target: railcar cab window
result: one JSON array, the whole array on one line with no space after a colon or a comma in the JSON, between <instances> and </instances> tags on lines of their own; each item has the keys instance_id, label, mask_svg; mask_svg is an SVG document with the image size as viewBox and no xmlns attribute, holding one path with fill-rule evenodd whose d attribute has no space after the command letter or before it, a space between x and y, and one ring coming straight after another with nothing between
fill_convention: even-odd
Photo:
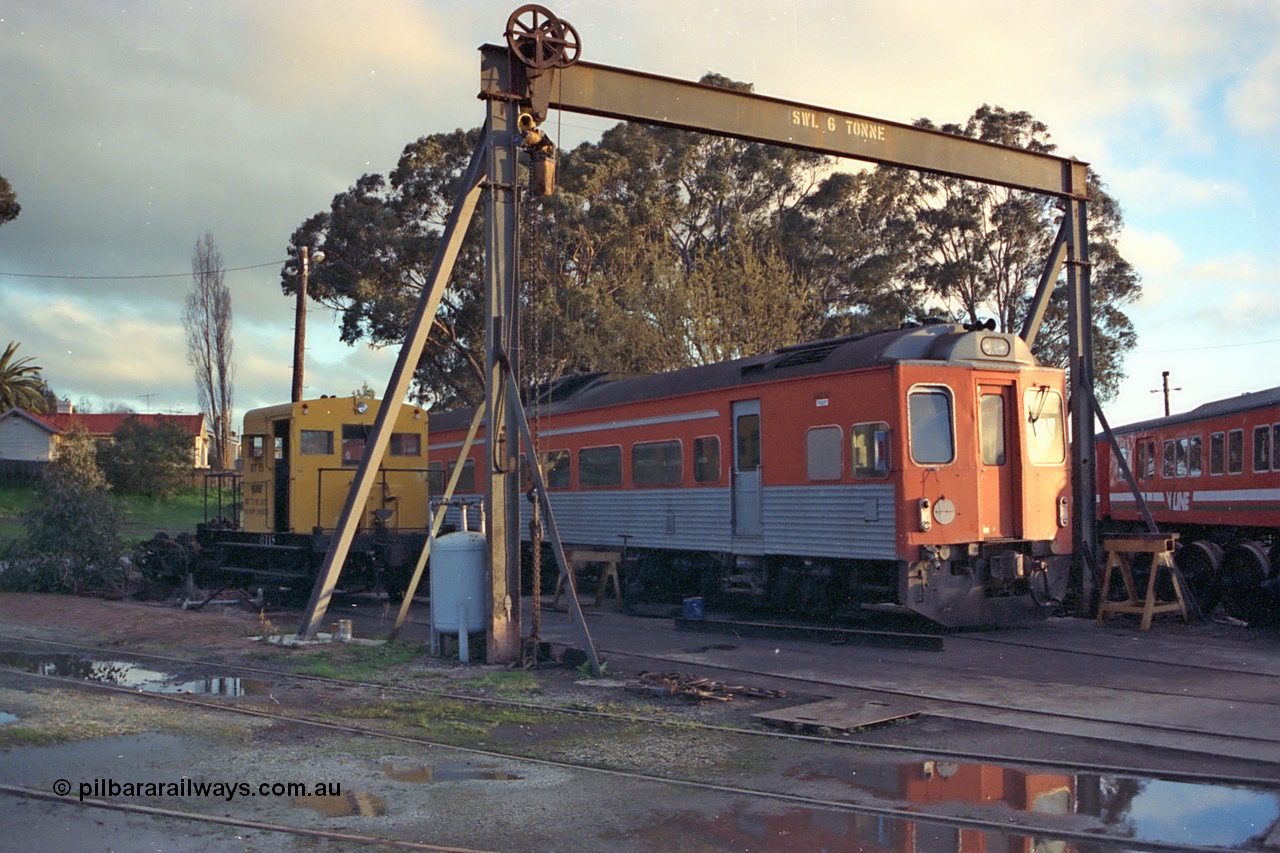
<instances>
[{"instance_id":1,"label":"railcar cab window","mask_svg":"<svg viewBox=\"0 0 1280 853\"><path fill-rule=\"evenodd\" d=\"M1244 445L1243 430L1239 429L1229 431L1227 435L1227 468L1229 474L1238 474L1243 472Z\"/></svg>"},{"instance_id":2,"label":"railcar cab window","mask_svg":"<svg viewBox=\"0 0 1280 853\"><path fill-rule=\"evenodd\" d=\"M370 427L362 424L344 424L342 428L342 456L341 461L343 466L358 466L362 458Z\"/></svg>"},{"instance_id":3,"label":"railcar cab window","mask_svg":"<svg viewBox=\"0 0 1280 853\"><path fill-rule=\"evenodd\" d=\"M1225 433L1219 432L1210 434L1210 475L1222 475L1225 470Z\"/></svg>"},{"instance_id":4,"label":"railcar cab window","mask_svg":"<svg viewBox=\"0 0 1280 853\"><path fill-rule=\"evenodd\" d=\"M925 465L951 463L954 459L953 407L949 388L922 386L911 390L908 395L909 434L912 458L916 463Z\"/></svg>"},{"instance_id":5,"label":"railcar cab window","mask_svg":"<svg viewBox=\"0 0 1280 853\"><path fill-rule=\"evenodd\" d=\"M1253 436L1253 472L1258 473L1267 472L1270 468L1270 436L1271 430L1268 425L1254 427Z\"/></svg>"},{"instance_id":6,"label":"railcar cab window","mask_svg":"<svg viewBox=\"0 0 1280 853\"><path fill-rule=\"evenodd\" d=\"M414 433L393 433L390 438L389 451L390 456L411 456L416 457L421 456L421 435Z\"/></svg>"},{"instance_id":7,"label":"railcar cab window","mask_svg":"<svg viewBox=\"0 0 1280 853\"><path fill-rule=\"evenodd\" d=\"M889 475L889 428L887 423L881 422L854 424L851 430L852 472L855 478L866 478L870 477L883 478Z\"/></svg>"},{"instance_id":8,"label":"railcar cab window","mask_svg":"<svg viewBox=\"0 0 1280 853\"><path fill-rule=\"evenodd\" d=\"M578 453L579 485L585 487L619 486L622 482L622 450L620 445L582 448Z\"/></svg>"},{"instance_id":9,"label":"railcar cab window","mask_svg":"<svg viewBox=\"0 0 1280 853\"><path fill-rule=\"evenodd\" d=\"M248 444L248 453L250 459L263 459L265 455L266 439L267 437L263 435L251 435L247 436Z\"/></svg>"},{"instance_id":10,"label":"railcar cab window","mask_svg":"<svg viewBox=\"0 0 1280 853\"><path fill-rule=\"evenodd\" d=\"M1045 386L1027 389L1024 394L1025 426L1027 453L1030 463L1036 465L1058 465L1066 461L1066 435L1063 403L1061 394Z\"/></svg>"},{"instance_id":11,"label":"railcar cab window","mask_svg":"<svg viewBox=\"0 0 1280 853\"><path fill-rule=\"evenodd\" d=\"M839 480L842 475L842 456L843 434L840 426L823 426L809 429L807 433L807 469L808 479L812 481L824 481Z\"/></svg>"},{"instance_id":12,"label":"railcar cab window","mask_svg":"<svg viewBox=\"0 0 1280 853\"><path fill-rule=\"evenodd\" d=\"M301 429L300 434L300 455L320 455L331 456L333 452L333 432L329 430L319 430Z\"/></svg>"},{"instance_id":13,"label":"railcar cab window","mask_svg":"<svg viewBox=\"0 0 1280 853\"><path fill-rule=\"evenodd\" d=\"M475 492L476 488L475 465L475 459L469 458L464 461L462 472L455 488L455 495L459 493L468 493ZM448 472L451 479L457 467L457 461L449 462Z\"/></svg>"},{"instance_id":14,"label":"railcar cab window","mask_svg":"<svg viewBox=\"0 0 1280 853\"><path fill-rule=\"evenodd\" d=\"M538 455L546 487L550 489L568 488L570 484L570 451L566 449L543 452Z\"/></svg>"},{"instance_id":15,"label":"railcar cab window","mask_svg":"<svg viewBox=\"0 0 1280 853\"><path fill-rule=\"evenodd\" d=\"M658 485L679 485L683 479L683 450L681 442L677 440L633 444L631 451L632 481L635 486Z\"/></svg>"},{"instance_id":16,"label":"railcar cab window","mask_svg":"<svg viewBox=\"0 0 1280 853\"><path fill-rule=\"evenodd\" d=\"M693 448L693 466L694 482L699 483L719 483L721 471L720 440L718 436L705 436L694 439Z\"/></svg>"}]
</instances>

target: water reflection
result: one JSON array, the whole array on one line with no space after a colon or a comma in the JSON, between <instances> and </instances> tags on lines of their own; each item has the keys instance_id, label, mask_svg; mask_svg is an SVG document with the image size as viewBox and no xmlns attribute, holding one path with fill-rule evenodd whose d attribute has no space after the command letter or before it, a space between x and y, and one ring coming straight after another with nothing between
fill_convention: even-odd
<instances>
[{"instance_id":1,"label":"water reflection","mask_svg":"<svg viewBox=\"0 0 1280 853\"><path fill-rule=\"evenodd\" d=\"M414 783L436 783L474 780L507 781L521 780L520 776L489 768L477 767L461 763L446 763L429 766L406 766L384 763L383 770L387 777L395 781Z\"/></svg>"},{"instance_id":2,"label":"water reflection","mask_svg":"<svg viewBox=\"0 0 1280 853\"><path fill-rule=\"evenodd\" d=\"M131 688L145 692L183 694L205 694L231 696L265 695L273 683L267 680L226 677L213 677L193 679L182 679L174 674L150 669L131 662L115 660L97 660L70 654L39 654L24 652L0 652L0 664L39 674L73 678Z\"/></svg>"}]
</instances>

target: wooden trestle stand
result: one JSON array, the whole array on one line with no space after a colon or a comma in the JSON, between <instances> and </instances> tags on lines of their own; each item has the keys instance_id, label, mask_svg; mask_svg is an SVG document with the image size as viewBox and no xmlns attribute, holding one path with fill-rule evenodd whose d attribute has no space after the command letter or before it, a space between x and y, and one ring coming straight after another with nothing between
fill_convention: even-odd
<instances>
[{"instance_id":1,"label":"wooden trestle stand","mask_svg":"<svg viewBox=\"0 0 1280 853\"><path fill-rule=\"evenodd\" d=\"M1172 557L1179 533L1135 533L1104 539L1104 549L1107 555L1106 567L1097 616L1097 623L1116 613L1141 614L1141 631L1149 630L1154 614L1179 611L1186 622L1190 619L1179 575L1174 569ZM1149 554L1151 563L1146 585L1145 598L1140 598L1132 574L1132 562L1134 554ZM1177 600L1157 601L1156 592L1157 577L1162 569L1168 573ZM1118 568L1124 584L1128 599L1120 601L1108 601L1113 570Z\"/></svg>"}]
</instances>

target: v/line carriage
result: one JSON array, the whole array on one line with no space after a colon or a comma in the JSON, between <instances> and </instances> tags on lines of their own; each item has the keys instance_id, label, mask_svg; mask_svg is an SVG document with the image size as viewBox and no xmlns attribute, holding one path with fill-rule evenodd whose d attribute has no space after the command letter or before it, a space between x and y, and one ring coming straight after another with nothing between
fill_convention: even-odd
<instances>
[{"instance_id":1,"label":"v/line carriage","mask_svg":"<svg viewBox=\"0 0 1280 853\"><path fill-rule=\"evenodd\" d=\"M564 378L526 406L561 538L568 548L624 550L623 596L636 601L699 594L716 599L745 598L775 609L851 614L863 608L913 612L948 626L988 624L1031 618L1056 605L1065 591L1070 555L1070 489L1061 370L1039 366L1020 337L948 324L935 324L788 347L766 355L656 375L634 377L594 374ZM431 477L439 485L451 474L473 411L432 414ZM482 432L465 461L458 491L475 490L486 470L486 442Z\"/></svg>"}]
</instances>

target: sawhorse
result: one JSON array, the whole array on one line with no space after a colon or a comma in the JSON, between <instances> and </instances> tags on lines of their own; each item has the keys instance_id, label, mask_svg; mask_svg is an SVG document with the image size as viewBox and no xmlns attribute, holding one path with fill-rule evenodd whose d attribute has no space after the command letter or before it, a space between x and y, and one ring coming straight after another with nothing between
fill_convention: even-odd
<instances>
[{"instance_id":1,"label":"sawhorse","mask_svg":"<svg viewBox=\"0 0 1280 853\"><path fill-rule=\"evenodd\" d=\"M621 597L618 573L618 566L621 560L621 553L616 551L575 549L567 552L566 557L570 565L570 570L575 571L579 568L593 563L601 565L599 582L593 606L599 609L605 598L611 582L615 598L620 603ZM551 608L556 608L565 583L565 573L562 571L558 578Z\"/></svg>"},{"instance_id":2,"label":"sawhorse","mask_svg":"<svg viewBox=\"0 0 1280 853\"><path fill-rule=\"evenodd\" d=\"M1136 533L1103 539L1107 559L1097 618L1099 624L1106 618L1117 613L1141 614L1141 631L1148 631L1154 614L1178 611L1185 621L1190 621L1180 577L1174 569L1172 556L1179 533ZM1140 598L1132 574L1132 554L1150 553L1151 563L1144 598ZM1157 576L1162 569L1168 572L1173 588L1176 600L1158 601L1156 595ZM1108 601L1113 570L1118 568L1128 597L1122 601Z\"/></svg>"}]
</instances>

